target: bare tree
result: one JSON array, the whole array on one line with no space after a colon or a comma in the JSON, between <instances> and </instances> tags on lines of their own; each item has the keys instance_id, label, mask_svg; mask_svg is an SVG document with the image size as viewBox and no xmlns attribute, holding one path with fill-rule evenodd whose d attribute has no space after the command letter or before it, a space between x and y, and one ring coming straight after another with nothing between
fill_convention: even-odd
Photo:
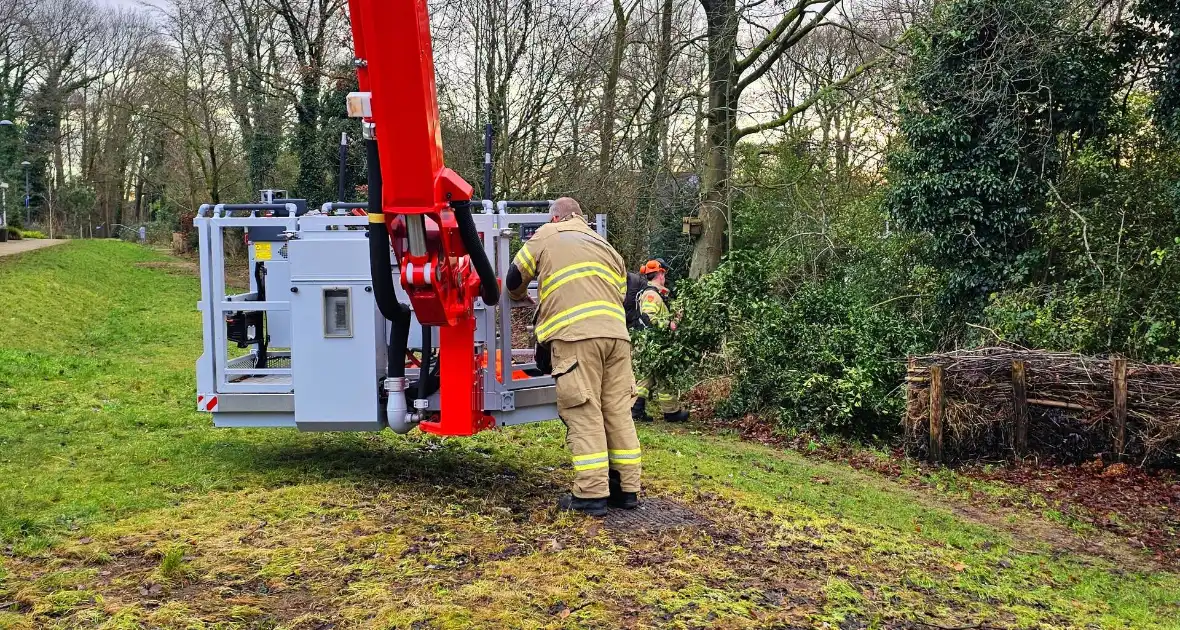
<instances>
[{"instance_id":1,"label":"bare tree","mask_svg":"<svg viewBox=\"0 0 1180 630\"><path fill-rule=\"evenodd\" d=\"M272 86L281 82L282 66L278 34L270 25L277 15L264 0L219 0L225 30L221 42L228 82L228 91L234 117L239 128L248 166L248 177L252 191L275 186L275 170L280 151L285 115L288 105Z\"/></svg>"},{"instance_id":2,"label":"bare tree","mask_svg":"<svg viewBox=\"0 0 1180 630\"><path fill-rule=\"evenodd\" d=\"M95 24L96 7L85 0L45 0L36 3L28 22L30 29L25 33L35 52L36 66L30 78L35 87L28 100L26 145L31 174L33 196L44 197L48 188L60 186L64 177L64 157L60 126L67 101L73 93L96 79L90 68L91 58L99 49L91 45L97 31ZM55 176L48 178L51 163Z\"/></svg>"},{"instance_id":3,"label":"bare tree","mask_svg":"<svg viewBox=\"0 0 1180 630\"><path fill-rule=\"evenodd\" d=\"M604 81L602 103L599 160L599 175L604 178L611 166L615 137L615 126L617 113L618 84L627 42L627 31L632 13L639 3L633 1L629 7L625 7L622 0L612 0L613 24L611 54Z\"/></svg>"},{"instance_id":4,"label":"bare tree","mask_svg":"<svg viewBox=\"0 0 1180 630\"><path fill-rule=\"evenodd\" d=\"M168 55L155 27L143 13L123 10L96 14L94 26L98 34L91 44L95 49L89 70L96 78L71 99L70 116L63 121L63 138L61 144L70 158L64 174L79 177L94 189L96 202L104 224L124 223L124 205L136 178L141 175L143 145L150 141L145 130L146 113L154 104L153 86L156 72L162 69L158 61ZM72 158L73 148L77 148L77 160Z\"/></svg>"},{"instance_id":5,"label":"bare tree","mask_svg":"<svg viewBox=\"0 0 1180 630\"><path fill-rule=\"evenodd\" d=\"M827 18L844 0L794 0L777 15L761 16L755 12L765 3L757 0L741 6L734 0L700 0L705 11L708 37L708 120L706 140L707 148L703 177L703 195L699 210L703 231L695 245L690 273L695 278L717 268L725 245L725 234L730 228L730 199L733 149L741 139L784 126L812 106L830 90L845 85L871 68L874 62L868 62L850 70L845 76L804 97L786 111L771 119L739 127L740 106L743 94L760 83L763 78L784 56L817 29L829 25Z\"/></svg>"},{"instance_id":6,"label":"bare tree","mask_svg":"<svg viewBox=\"0 0 1180 630\"><path fill-rule=\"evenodd\" d=\"M278 86L292 99L296 115L294 146L299 162L299 173L295 188L296 193L310 197L327 197L326 163L318 138L321 120L321 97L323 86L334 52L343 50L347 30L344 22L346 0L265 0L266 4L275 14L285 29L284 35L294 61L294 72L298 79L296 84Z\"/></svg>"},{"instance_id":7,"label":"bare tree","mask_svg":"<svg viewBox=\"0 0 1180 630\"><path fill-rule=\"evenodd\" d=\"M163 27L174 51L171 71L162 73L156 87L168 106L153 110L152 115L159 124L166 128L177 142L172 148L174 162L185 172L188 189L185 193L187 203L193 207L206 200L220 203L229 161L238 150L234 143L232 122L221 114L229 108L226 87L228 83L220 54L218 8L214 0L177 0L166 16Z\"/></svg>"}]
</instances>

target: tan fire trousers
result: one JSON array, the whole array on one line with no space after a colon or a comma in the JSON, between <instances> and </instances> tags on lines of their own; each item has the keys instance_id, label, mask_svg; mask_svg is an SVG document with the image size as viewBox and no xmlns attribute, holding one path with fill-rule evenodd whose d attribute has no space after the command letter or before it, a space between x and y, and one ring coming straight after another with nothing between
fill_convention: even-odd
<instances>
[{"instance_id":1,"label":"tan fire trousers","mask_svg":"<svg viewBox=\"0 0 1180 630\"><path fill-rule=\"evenodd\" d=\"M557 403L560 416L567 426L567 439L575 472L572 494L580 498L603 498L609 495L609 471L617 471L621 480L621 489L625 492L639 492L641 476L641 450L630 410L636 395L631 363L631 347L628 341L608 338L596 338L570 342L555 340L551 342L553 373L556 380Z\"/></svg>"}]
</instances>

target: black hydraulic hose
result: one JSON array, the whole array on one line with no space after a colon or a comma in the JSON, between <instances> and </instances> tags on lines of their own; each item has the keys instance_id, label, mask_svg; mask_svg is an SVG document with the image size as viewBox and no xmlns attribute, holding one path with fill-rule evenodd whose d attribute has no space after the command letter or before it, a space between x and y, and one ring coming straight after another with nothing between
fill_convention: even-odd
<instances>
[{"instance_id":1,"label":"black hydraulic hose","mask_svg":"<svg viewBox=\"0 0 1180 630\"><path fill-rule=\"evenodd\" d=\"M421 347L420 376L418 382L418 392L417 397L420 399L426 399L433 393L430 389L429 385L431 364L431 357L433 350L432 343L433 343L431 326L423 324L421 327L422 338Z\"/></svg>"},{"instance_id":2,"label":"black hydraulic hose","mask_svg":"<svg viewBox=\"0 0 1180 630\"><path fill-rule=\"evenodd\" d=\"M269 366L268 349L267 315L266 311L261 311L262 315L261 319L262 323L261 330L258 331L259 337L258 349L256 359L256 367L265 369ZM267 272L264 262L258 261L255 265L254 275L258 289L258 297L259 301L266 302L266 287L265 280Z\"/></svg>"},{"instance_id":3,"label":"black hydraulic hose","mask_svg":"<svg viewBox=\"0 0 1180 630\"><path fill-rule=\"evenodd\" d=\"M384 317L392 323L392 328L387 353L387 376L391 378L405 377L405 359L410 329L411 314L409 307L398 301L391 272L390 239L388 228L379 211L371 213L367 232L369 244L370 271L376 304ZM379 158L376 141L369 138L366 142L367 179L369 199L376 200L373 205L379 209L382 190Z\"/></svg>"},{"instance_id":4,"label":"black hydraulic hose","mask_svg":"<svg viewBox=\"0 0 1180 630\"><path fill-rule=\"evenodd\" d=\"M410 309L406 305L401 305L401 309L394 320L389 320L393 323L387 351L387 375L392 378L400 378L405 376L405 367L411 321Z\"/></svg>"},{"instance_id":5,"label":"black hydraulic hose","mask_svg":"<svg viewBox=\"0 0 1180 630\"><path fill-rule=\"evenodd\" d=\"M486 305L493 306L498 303L500 296L500 287L493 268L488 259L471 214L469 202L457 202L452 205L463 244L467 251L481 281L481 294Z\"/></svg>"}]
</instances>

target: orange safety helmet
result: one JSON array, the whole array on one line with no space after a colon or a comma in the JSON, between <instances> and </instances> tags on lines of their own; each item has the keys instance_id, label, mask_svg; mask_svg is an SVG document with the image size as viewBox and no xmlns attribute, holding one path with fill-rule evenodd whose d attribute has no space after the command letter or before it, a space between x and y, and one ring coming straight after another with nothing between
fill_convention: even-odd
<instances>
[{"instance_id":1,"label":"orange safety helmet","mask_svg":"<svg viewBox=\"0 0 1180 630\"><path fill-rule=\"evenodd\" d=\"M639 271L640 274L647 274L661 272L667 272L668 268L663 259L653 259L644 264Z\"/></svg>"}]
</instances>

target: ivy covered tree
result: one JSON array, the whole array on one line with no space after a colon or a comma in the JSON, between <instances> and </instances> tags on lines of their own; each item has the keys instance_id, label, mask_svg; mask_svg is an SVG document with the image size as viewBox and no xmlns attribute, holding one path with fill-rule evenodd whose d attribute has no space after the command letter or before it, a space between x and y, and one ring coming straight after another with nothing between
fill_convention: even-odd
<instances>
[{"instance_id":1,"label":"ivy covered tree","mask_svg":"<svg viewBox=\"0 0 1180 630\"><path fill-rule=\"evenodd\" d=\"M888 158L890 187L884 203L902 228L929 235L931 263L947 271L948 301L973 312L990 292L1021 282L1037 271L1042 259L1033 222L1044 211L1066 152L1102 130L1103 115L1115 92L1117 61L1097 32L1089 29L1070 0L952 0L938 5L913 38L911 61L903 76L899 145Z\"/></svg>"},{"instance_id":2,"label":"ivy covered tree","mask_svg":"<svg viewBox=\"0 0 1180 630\"><path fill-rule=\"evenodd\" d=\"M1137 8L1137 13L1144 23L1142 34L1152 53L1149 58L1157 70L1153 75L1153 86L1157 92L1155 103L1155 114L1157 124L1175 136L1180 137L1180 4L1173 0L1142 0Z\"/></svg>"}]
</instances>

